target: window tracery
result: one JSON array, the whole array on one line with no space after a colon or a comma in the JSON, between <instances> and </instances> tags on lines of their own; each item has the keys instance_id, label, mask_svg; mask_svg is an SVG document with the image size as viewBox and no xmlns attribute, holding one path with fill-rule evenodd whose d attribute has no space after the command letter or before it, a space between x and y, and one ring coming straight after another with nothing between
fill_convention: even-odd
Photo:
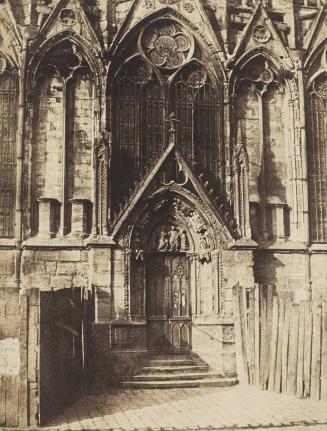
<instances>
[{"instance_id":1,"label":"window tracery","mask_svg":"<svg viewBox=\"0 0 327 431\"><path fill-rule=\"evenodd\" d=\"M327 47L325 47L321 55L317 57L318 61L311 65L313 75L310 82L310 74L309 77L309 86L306 99L308 115L307 141L308 149L308 156L309 194L310 228L311 240L315 242L327 242L327 185L326 181L327 173L327 129L326 125L327 109Z\"/></svg>"},{"instance_id":2,"label":"window tracery","mask_svg":"<svg viewBox=\"0 0 327 431\"><path fill-rule=\"evenodd\" d=\"M141 46L145 54L155 66L165 69L175 69L181 66L186 60L192 56L193 52L193 43L192 38L175 23L168 21L159 22L159 24L155 23L147 28L145 30L141 37Z\"/></svg>"},{"instance_id":3,"label":"window tracery","mask_svg":"<svg viewBox=\"0 0 327 431\"><path fill-rule=\"evenodd\" d=\"M123 65L116 73L112 89L113 99L113 161L113 177L119 176L123 165L130 173L129 178L120 182L114 189L112 197L114 207L117 207L119 196L125 195L139 177L144 175L153 161L163 150L168 143L168 116L173 111L176 116L176 136L175 145L192 166L198 165L202 172L206 170L216 178L219 176L222 156L222 92L218 81L203 64L204 54L194 37L179 23L171 19L159 18L141 30L133 51L129 51L129 58L119 60ZM174 170L174 166L167 169Z\"/></svg>"},{"instance_id":4,"label":"window tracery","mask_svg":"<svg viewBox=\"0 0 327 431\"><path fill-rule=\"evenodd\" d=\"M0 183L0 237L10 237L14 235L15 194L16 174L16 141L17 119L16 115L18 90L15 72L11 67L4 56L0 52L0 170L1 174Z\"/></svg>"}]
</instances>

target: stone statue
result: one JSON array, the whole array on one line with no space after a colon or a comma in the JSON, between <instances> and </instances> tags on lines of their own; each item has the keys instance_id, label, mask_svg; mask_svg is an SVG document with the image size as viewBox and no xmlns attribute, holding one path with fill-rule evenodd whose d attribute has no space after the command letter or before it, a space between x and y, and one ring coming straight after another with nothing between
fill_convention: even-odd
<instances>
[{"instance_id":1,"label":"stone statue","mask_svg":"<svg viewBox=\"0 0 327 431\"><path fill-rule=\"evenodd\" d=\"M167 234L165 230L162 230L160 234L158 245L158 251L165 251L169 250L169 239Z\"/></svg>"},{"instance_id":2,"label":"stone statue","mask_svg":"<svg viewBox=\"0 0 327 431\"><path fill-rule=\"evenodd\" d=\"M185 251L189 249L189 244L185 229L181 232L180 239L180 249L181 251Z\"/></svg>"},{"instance_id":3,"label":"stone statue","mask_svg":"<svg viewBox=\"0 0 327 431\"><path fill-rule=\"evenodd\" d=\"M177 229L176 230L176 226L172 225L171 228L169 236L169 240L170 250L173 251L179 251L180 249L180 239L181 241L180 235Z\"/></svg>"}]
</instances>

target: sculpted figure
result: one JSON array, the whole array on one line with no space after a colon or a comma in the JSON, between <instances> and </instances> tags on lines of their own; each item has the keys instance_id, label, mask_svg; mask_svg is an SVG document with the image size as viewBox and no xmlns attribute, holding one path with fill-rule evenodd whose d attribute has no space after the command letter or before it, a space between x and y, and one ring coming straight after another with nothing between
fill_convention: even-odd
<instances>
[{"instance_id":1,"label":"sculpted figure","mask_svg":"<svg viewBox=\"0 0 327 431\"><path fill-rule=\"evenodd\" d=\"M183 230L181 234L180 241L180 249L181 251L185 251L189 249L189 244L187 236L185 230Z\"/></svg>"},{"instance_id":2,"label":"sculpted figure","mask_svg":"<svg viewBox=\"0 0 327 431\"><path fill-rule=\"evenodd\" d=\"M158 246L158 251L167 251L169 248L169 239L166 232L163 229L160 234Z\"/></svg>"},{"instance_id":3,"label":"sculpted figure","mask_svg":"<svg viewBox=\"0 0 327 431\"><path fill-rule=\"evenodd\" d=\"M180 249L180 235L179 233L174 225L172 225L169 237L170 250L173 251L179 251Z\"/></svg>"}]
</instances>

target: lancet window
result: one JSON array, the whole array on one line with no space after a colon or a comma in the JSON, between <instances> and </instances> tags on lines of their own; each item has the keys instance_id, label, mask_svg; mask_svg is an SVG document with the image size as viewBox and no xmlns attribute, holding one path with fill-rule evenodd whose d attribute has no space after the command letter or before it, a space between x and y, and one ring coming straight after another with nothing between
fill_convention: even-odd
<instances>
[{"instance_id":1,"label":"lancet window","mask_svg":"<svg viewBox=\"0 0 327 431\"><path fill-rule=\"evenodd\" d=\"M17 77L15 71L4 56L0 52L0 237L10 237L14 235L15 203L16 167L16 143L17 121L17 102L18 90Z\"/></svg>"},{"instance_id":2,"label":"lancet window","mask_svg":"<svg viewBox=\"0 0 327 431\"><path fill-rule=\"evenodd\" d=\"M327 46L320 55L318 62L313 67L319 70L315 70L309 82L309 86L307 96L307 117L308 125L307 130L308 138L307 142L308 148L309 200L310 222L310 232L311 240L315 242L327 242L327 71Z\"/></svg>"}]
</instances>

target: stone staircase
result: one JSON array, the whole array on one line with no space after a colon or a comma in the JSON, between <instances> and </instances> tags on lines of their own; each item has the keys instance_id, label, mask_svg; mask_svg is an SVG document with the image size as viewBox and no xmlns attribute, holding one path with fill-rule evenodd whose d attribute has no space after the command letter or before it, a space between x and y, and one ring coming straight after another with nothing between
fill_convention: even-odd
<instances>
[{"instance_id":1,"label":"stone staircase","mask_svg":"<svg viewBox=\"0 0 327 431\"><path fill-rule=\"evenodd\" d=\"M209 370L208 364L198 360L195 361L193 358L187 355L153 355L142 368L139 374L132 376L130 380L121 382L121 386L128 388L147 388L151 389L158 388L181 388L204 387L223 387L235 385L239 381L234 377L222 377L221 375Z\"/></svg>"}]
</instances>

